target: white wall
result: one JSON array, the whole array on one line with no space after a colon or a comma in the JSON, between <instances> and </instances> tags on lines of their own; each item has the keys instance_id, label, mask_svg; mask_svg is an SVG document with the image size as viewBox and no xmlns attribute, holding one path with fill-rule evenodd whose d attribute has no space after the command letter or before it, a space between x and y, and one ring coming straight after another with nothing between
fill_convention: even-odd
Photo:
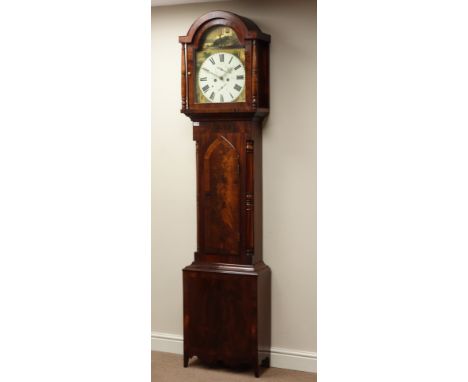
<instances>
[{"instance_id":1,"label":"white wall","mask_svg":"<svg viewBox=\"0 0 468 382\"><path fill-rule=\"evenodd\" d=\"M316 8L314 0L236 1L152 8L152 331L182 336L182 268L191 263L196 245L195 152L190 120L180 112L180 46L178 36L185 35L194 20L207 11L219 9L231 11L250 18L265 32L271 34L271 110L263 131L264 219L264 260L272 268L272 347L306 352L316 352Z\"/></svg>"}]
</instances>

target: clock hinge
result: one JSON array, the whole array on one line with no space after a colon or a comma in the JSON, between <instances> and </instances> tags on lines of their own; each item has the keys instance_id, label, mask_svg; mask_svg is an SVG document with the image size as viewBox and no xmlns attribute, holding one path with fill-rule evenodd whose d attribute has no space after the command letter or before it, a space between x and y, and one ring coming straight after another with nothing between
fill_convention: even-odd
<instances>
[{"instance_id":1,"label":"clock hinge","mask_svg":"<svg viewBox=\"0 0 468 382\"><path fill-rule=\"evenodd\" d=\"M253 176L254 168L254 143L251 139L246 142L246 184L245 205L246 227L246 250L247 254L254 252L254 180Z\"/></svg>"},{"instance_id":2,"label":"clock hinge","mask_svg":"<svg viewBox=\"0 0 468 382\"><path fill-rule=\"evenodd\" d=\"M185 108L186 110L189 109L189 100L188 81L188 75L187 56L187 44L185 43L183 44L184 48L184 57L185 63L184 62L185 71L185 76L184 74L185 80L185 96L184 94L185 102Z\"/></svg>"},{"instance_id":3,"label":"clock hinge","mask_svg":"<svg viewBox=\"0 0 468 382\"><path fill-rule=\"evenodd\" d=\"M253 43L252 56L252 106L255 110L257 107L257 103L258 91L257 87L258 81L258 49L257 44L255 39L251 42Z\"/></svg>"}]
</instances>

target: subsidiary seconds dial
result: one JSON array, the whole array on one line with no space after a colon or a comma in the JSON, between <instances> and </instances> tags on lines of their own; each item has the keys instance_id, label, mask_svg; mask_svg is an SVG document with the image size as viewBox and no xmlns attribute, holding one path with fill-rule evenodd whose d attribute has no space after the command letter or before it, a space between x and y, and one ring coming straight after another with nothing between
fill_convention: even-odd
<instances>
[{"instance_id":1,"label":"subsidiary seconds dial","mask_svg":"<svg viewBox=\"0 0 468 382\"><path fill-rule=\"evenodd\" d=\"M216 103L223 103L236 102L236 100L241 94L245 85L245 67L237 56L230 53L215 53L208 57L202 64L198 73L198 85L202 93L209 102Z\"/></svg>"}]
</instances>

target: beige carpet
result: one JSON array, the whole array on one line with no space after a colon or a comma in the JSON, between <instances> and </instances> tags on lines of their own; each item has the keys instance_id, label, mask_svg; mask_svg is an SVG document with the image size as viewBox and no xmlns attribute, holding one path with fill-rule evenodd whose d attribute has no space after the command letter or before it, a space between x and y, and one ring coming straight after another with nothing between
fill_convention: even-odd
<instances>
[{"instance_id":1,"label":"beige carpet","mask_svg":"<svg viewBox=\"0 0 468 382\"><path fill-rule=\"evenodd\" d=\"M188 368L183 368L183 358L181 355L158 352L152 352L152 382L221 382L266 381L289 382L316 382L317 378L316 374L276 368L262 369L262 373L259 379L256 379L252 370L247 370L243 371L220 368L212 368L202 365L196 358L192 358Z\"/></svg>"}]
</instances>

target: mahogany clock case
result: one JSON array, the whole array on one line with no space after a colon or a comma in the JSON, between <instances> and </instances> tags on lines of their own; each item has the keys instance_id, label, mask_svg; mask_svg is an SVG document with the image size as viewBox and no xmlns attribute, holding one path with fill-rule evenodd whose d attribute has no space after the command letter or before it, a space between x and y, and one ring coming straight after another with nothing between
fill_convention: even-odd
<instances>
[{"instance_id":1,"label":"mahogany clock case","mask_svg":"<svg viewBox=\"0 0 468 382\"><path fill-rule=\"evenodd\" d=\"M190 357L195 356L208 363L221 363L228 366L248 365L253 367L256 377L260 372L260 365L269 366L271 325L271 269L263 262L262 243L262 129L264 117L269 113L269 50L270 36L262 32L252 21L229 12L214 11L200 17L193 23L187 35L179 38L182 48L182 69L181 78L182 112L193 121L193 137L196 143L197 207L197 249L194 256L194 262L183 270L184 328L184 367L188 366ZM238 56L245 68L245 87L242 102L196 102L196 56L206 33L219 26L232 29L246 55Z\"/></svg>"}]
</instances>

